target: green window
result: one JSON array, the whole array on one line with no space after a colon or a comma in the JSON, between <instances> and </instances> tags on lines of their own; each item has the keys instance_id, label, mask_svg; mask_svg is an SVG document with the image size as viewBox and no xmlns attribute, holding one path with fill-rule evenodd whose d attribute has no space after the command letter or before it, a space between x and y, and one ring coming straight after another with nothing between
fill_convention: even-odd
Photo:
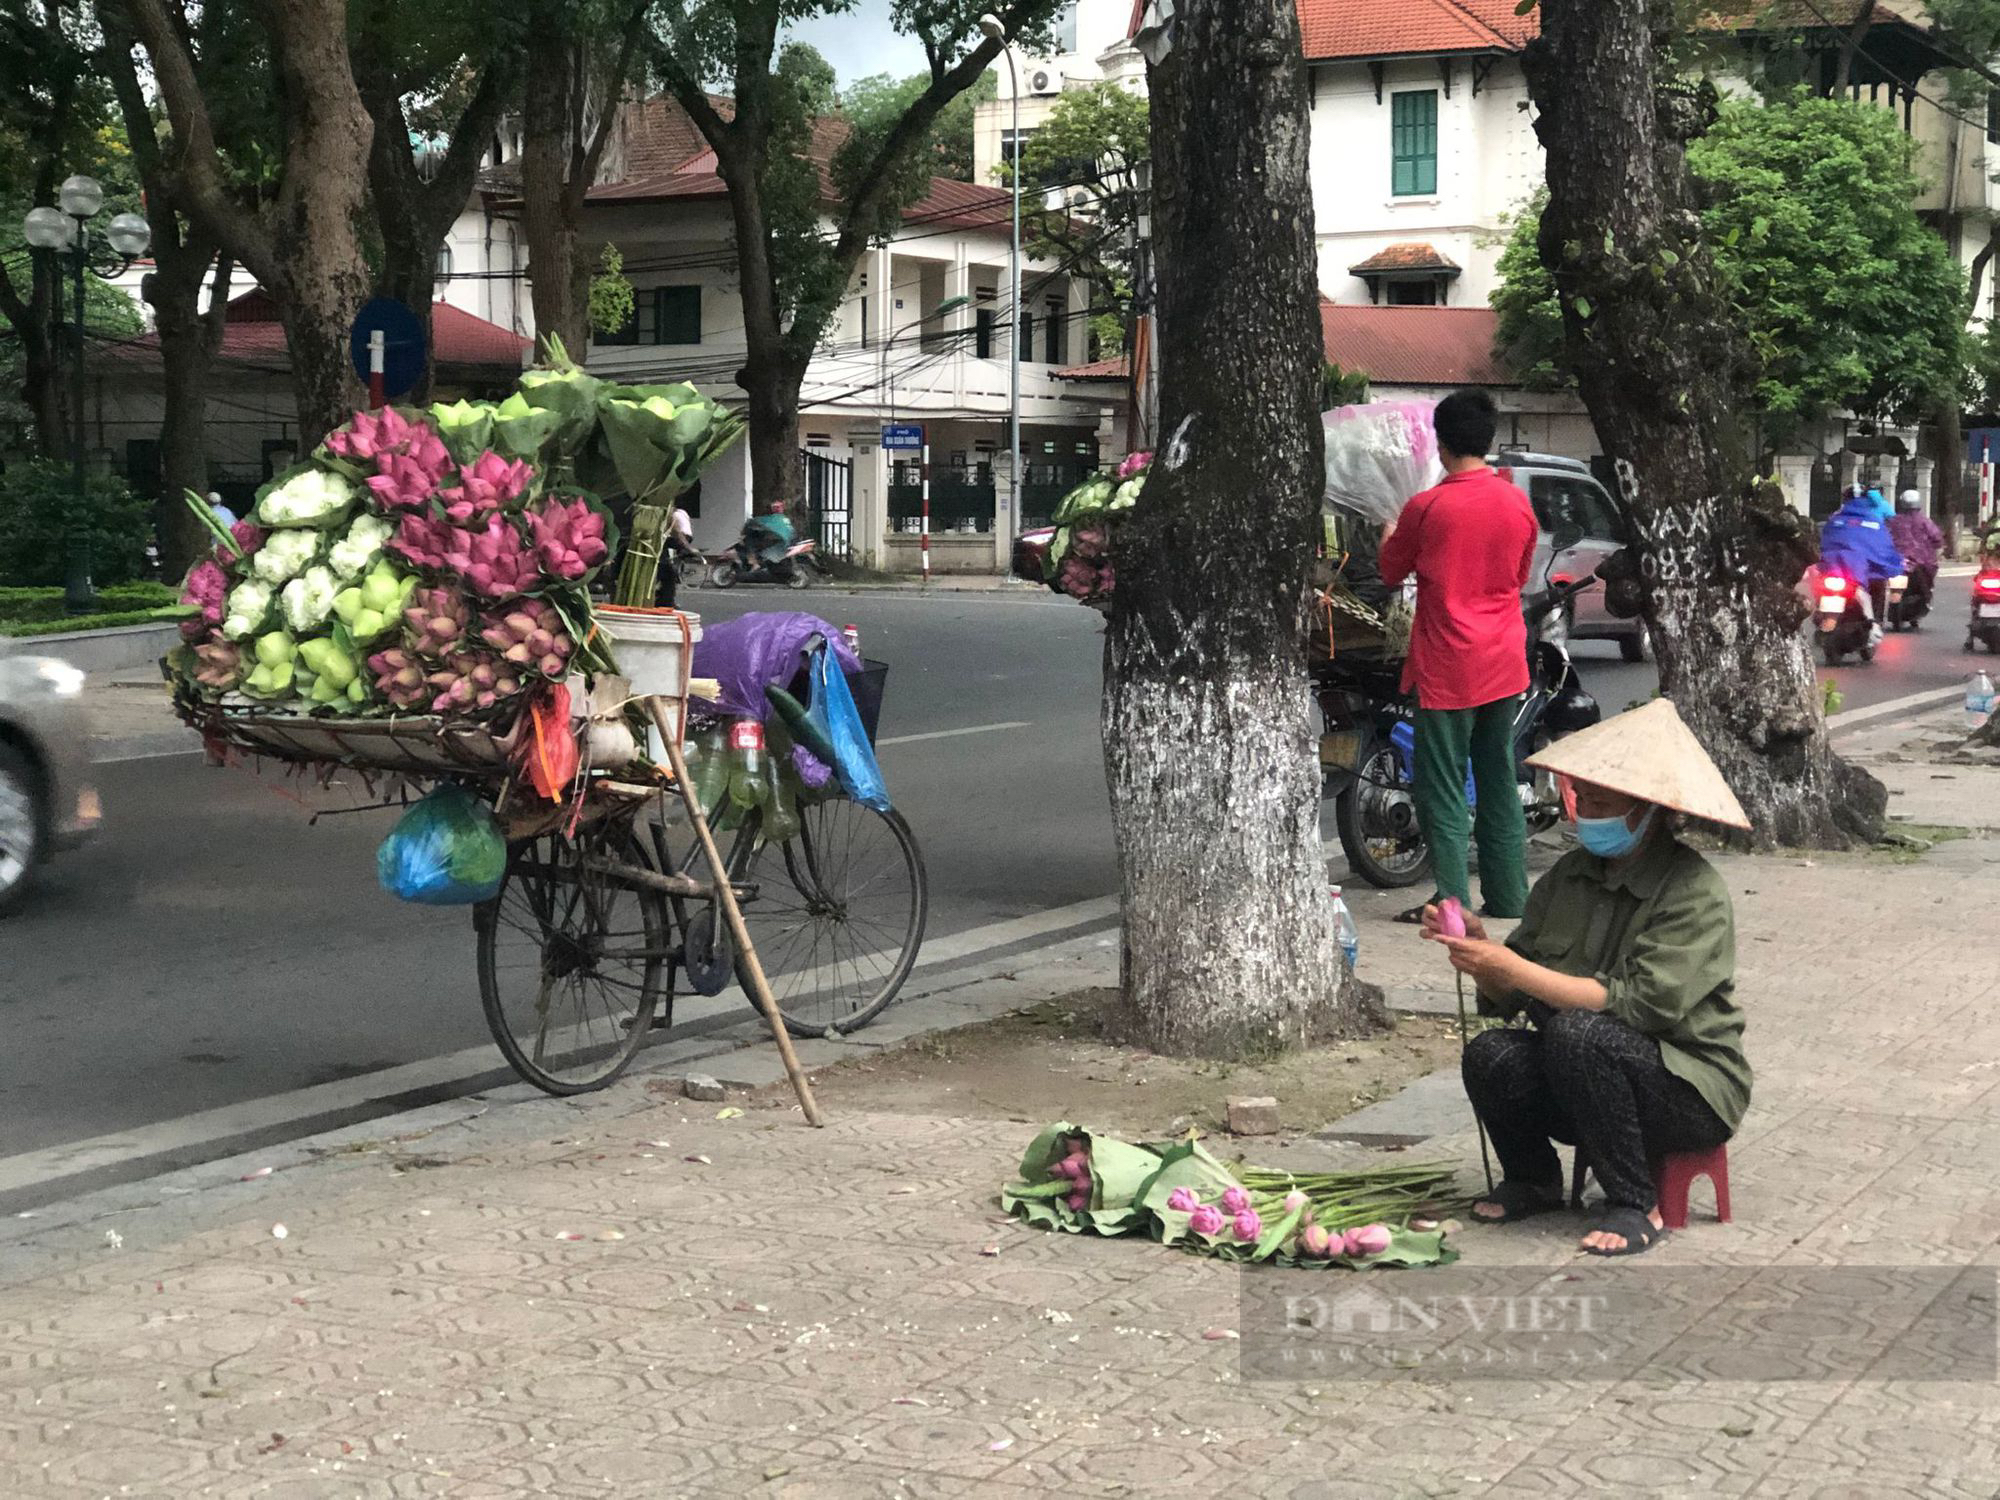
<instances>
[{"instance_id":1,"label":"green window","mask_svg":"<svg viewBox=\"0 0 2000 1500\"><path fill-rule=\"evenodd\" d=\"M1395 92L1391 97L1392 154L1392 192L1396 195L1430 195L1437 191L1437 146L1438 94L1436 90Z\"/></svg>"},{"instance_id":2,"label":"green window","mask_svg":"<svg viewBox=\"0 0 2000 1500\"><path fill-rule=\"evenodd\" d=\"M700 286L664 286L655 289L655 342L663 345L702 343L701 290Z\"/></svg>"}]
</instances>

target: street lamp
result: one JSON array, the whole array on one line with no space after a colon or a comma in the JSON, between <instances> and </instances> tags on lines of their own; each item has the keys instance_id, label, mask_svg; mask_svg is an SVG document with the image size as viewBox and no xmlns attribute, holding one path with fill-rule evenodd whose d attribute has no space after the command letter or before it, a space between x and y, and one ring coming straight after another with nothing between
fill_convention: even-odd
<instances>
[{"instance_id":1,"label":"street lamp","mask_svg":"<svg viewBox=\"0 0 2000 1500\"><path fill-rule=\"evenodd\" d=\"M1020 416L1021 332L1024 325L1021 297L1021 212L1022 190L1021 149L1018 73L1004 23L992 12L980 16L978 25L985 37L1002 42L1008 65L1012 106L1012 227L1010 247L1010 281L1012 309L1010 316L1009 530L1011 537L1020 526L1021 468Z\"/></svg>"},{"instance_id":2,"label":"street lamp","mask_svg":"<svg viewBox=\"0 0 2000 1500\"><path fill-rule=\"evenodd\" d=\"M87 613L93 606L87 515L85 393L85 271L107 280L129 266L150 243L150 228L143 216L127 212L112 217L102 237L118 264L111 270L100 270L94 260L88 223L103 209L104 190L96 180L79 173L64 180L57 192L58 207L38 206L29 211L23 221L24 236L31 249L49 255L56 268L55 320L59 324L62 270L70 270L73 311L72 427L73 501L64 605L70 613Z\"/></svg>"}]
</instances>

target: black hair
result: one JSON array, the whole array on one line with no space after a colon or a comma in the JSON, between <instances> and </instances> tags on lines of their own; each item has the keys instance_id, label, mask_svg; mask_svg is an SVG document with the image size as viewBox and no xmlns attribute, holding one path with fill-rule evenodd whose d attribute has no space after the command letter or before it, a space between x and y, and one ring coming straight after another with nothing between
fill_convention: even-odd
<instances>
[{"instance_id":1,"label":"black hair","mask_svg":"<svg viewBox=\"0 0 2000 1500\"><path fill-rule=\"evenodd\" d=\"M1440 448L1448 454L1463 457L1483 457L1491 451L1498 427L1498 412L1493 397L1484 389L1464 388L1450 393L1437 404L1434 415L1434 426Z\"/></svg>"}]
</instances>

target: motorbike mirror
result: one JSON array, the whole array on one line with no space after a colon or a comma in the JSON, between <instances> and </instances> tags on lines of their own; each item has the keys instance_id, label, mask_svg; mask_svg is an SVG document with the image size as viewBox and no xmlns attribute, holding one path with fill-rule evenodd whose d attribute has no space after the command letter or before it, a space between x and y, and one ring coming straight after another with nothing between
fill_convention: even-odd
<instances>
[{"instance_id":1,"label":"motorbike mirror","mask_svg":"<svg viewBox=\"0 0 2000 1500\"><path fill-rule=\"evenodd\" d=\"M1552 550L1559 553L1572 549L1584 539L1584 529L1573 521L1565 521L1555 527L1552 533Z\"/></svg>"}]
</instances>

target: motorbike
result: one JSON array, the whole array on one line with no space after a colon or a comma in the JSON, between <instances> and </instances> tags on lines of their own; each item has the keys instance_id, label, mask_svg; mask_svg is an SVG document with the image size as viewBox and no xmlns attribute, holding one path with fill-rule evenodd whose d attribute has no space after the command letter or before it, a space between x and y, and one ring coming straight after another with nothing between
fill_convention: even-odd
<instances>
[{"instance_id":1,"label":"motorbike","mask_svg":"<svg viewBox=\"0 0 2000 1500\"><path fill-rule=\"evenodd\" d=\"M740 537L732 547L709 557L709 582L719 588L728 588L740 583L752 584L767 583L798 589L807 588L814 574L824 575L825 569L816 554L816 544L810 540L795 542L778 558L767 563L759 557L756 546L746 537Z\"/></svg>"},{"instance_id":2,"label":"motorbike","mask_svg":"<svg viewBox=\"0 0 2000 1500\"><path fill-rule=\"evenodd\" d=\"M1896 575L1889 583L1885 623L1888 629L1898 631L1920 629L1920 620L1930 612L1934 590L1934 568L1914 567L1908 573Z\"/></svg>"},{"instance_id":3,"label":"motorbike","mask_svg":"<svg viewBox=\"0 0 2000 1500\"><path fill-rule=\"evenodd\" d=\"M1322 662L1313 671L1324 727L1320 750L1324 794L1335 799L1335 828L1352 871L1370 884L1387 889L1406 887L1422 879L1431 866L1430 849L1417 817L1413 793L1415 700L1400 689L1400 664L1349 655ZM1558 737L1598 722L1599 706L1584 687L1567 652L1563 626L1565 605L1591 580L1547 581L1543 589L1523 601L1528 628L1529 687L1516 712L1513 737L1518 791L1531 833L1551 827L1567 813L1556 777L1525 765L1526 759ZM1475 789L1468 773L1467 802L1475 805Z\"/></svg>"},{"instance_id":4,"label":"motorbike","mask_svg":"<svg viewBox=\"0 0 2000 1500\"><path fill-rule=\"evenodd\" d=\"M1828 571L1821 574L1817 587L1816 628L1825 662L1829 666L1838 666L1846 655L1857 652L1863 662L1872 661L1875 653L1865 584L1840 572Z\"/></svg>"},{"instance_id":5,"label":"motorbike","mask_svg":"<svg viewBox=\"0 0 2000 1500\"><path fill-rule=\"evenodd\" d=\"M1985 563L1973 579L1971 610L1965 649L1970 652L1982 643L1990 653L2000 653L2000 564Z\"/></svg>"}]
</instances>

